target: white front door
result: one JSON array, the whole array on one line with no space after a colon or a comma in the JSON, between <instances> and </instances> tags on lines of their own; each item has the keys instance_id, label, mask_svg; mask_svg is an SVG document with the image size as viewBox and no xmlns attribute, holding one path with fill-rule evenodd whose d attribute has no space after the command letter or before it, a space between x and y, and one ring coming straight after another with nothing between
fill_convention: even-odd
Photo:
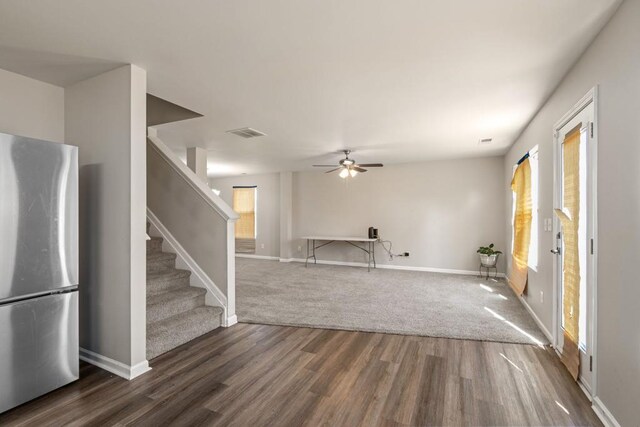
<instances>
[{"instance_id":1,"label":"white front door","mask_svg":"<svg viewBox=\"0 0 640 427\"><path fill-rule=\"evenodd\" d=\"M595 153L594 124L595 110L593 99L557 130L555 141L554 161L556 169L554 183L554 208L563 210L563 189L564 185L563 156L563 142L568 133L579 127L580 131L579 189L580 195L578 242L580 273L579 327L579 338L580 360L579 380L589 393L592 394L592 354L594 343L593 317L594 309L595 257L595 212L596 208L595 193ZM564 320L563 299L563 234L561 224L558 218L554 216L554 233L556 246L552 251L555 255L556 306L557 326L555 333L557 350L562 353Z\"/></svg>"}]
</instances>

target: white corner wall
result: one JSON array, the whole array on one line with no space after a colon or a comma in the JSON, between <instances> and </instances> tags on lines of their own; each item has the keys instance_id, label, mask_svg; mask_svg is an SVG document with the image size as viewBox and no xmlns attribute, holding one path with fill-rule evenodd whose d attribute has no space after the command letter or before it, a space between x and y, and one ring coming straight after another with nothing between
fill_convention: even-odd
<instances>
[{"instance_id":1,"label":"white corner wall","mask_svg":"<svg viewBox=\"0 0 640 427\"><path fill-rule=\"evenodd\" d=\"M62 143L65 142L64 121L64 89L53 85L0 69L0 132Z\"/></svg>"},{"instance_id":2,"label":"white corner wall","mask_svg":"<svg viewBox=\"0 0 640 427\"><path fill-rule=\"evenodd\" d=\"M552 130L555 123L595 85L599 87L598 160L598 268L597 354L595 362L597 369L596 407L604 405L621 426L638 425L640 418L640 328L638 270L640 247L640 133L638 126L640 115L640 56L637 51L640 44L640 1L625 1L607 25L568 74L505 157L503 190L505 194L505 212L511 212L509 187L511 168L521 155L539 143L540 185L540 218L552 217L553 177ZM552 271L553 259L549 251L553 246L553 236L539 228L540 243L539 272L530 272L528 303L550 331L552 327ZM507 243L511 241L511 225L505 222ZM545 292L545 302L540 304L539 291Z\"/></svg>"},{"instance_id":3,"label":"white corner wall","mask_svg":"<svg viewBox=\"0 0 640 427\"><path fill-rule=\"evenodd\" d=\"M146 113L146 72L137 66L128 65L66 87L65 106L66 142L79 146L80 187L80 345L85 353L117 374L130 378L148 369L146 358Z\"/></svg>"}]
</instances>

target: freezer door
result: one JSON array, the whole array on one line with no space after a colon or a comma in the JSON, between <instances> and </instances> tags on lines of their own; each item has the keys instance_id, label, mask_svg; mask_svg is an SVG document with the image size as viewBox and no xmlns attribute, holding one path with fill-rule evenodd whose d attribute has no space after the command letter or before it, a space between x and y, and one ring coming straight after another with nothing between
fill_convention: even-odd
<instances>
[{"instance_id":1,"label":"freezer door","mask_svg":"<svg viewBox=\"0 0 640 427\"><path fill-rule=\"evenodd\" d=\"M44 292L78 284L78 182L77 147L9 135L0 133L0 241L2 246L0 260L0 304L5 300Z\"/></svg>"},{"instance_id":2,"label":"freezer door","mask_svg":"<svg viewBox=\"0 0 640 427\"><path fill-rule=\"evenodd\" d=\"M78 308L78 291L51 295L0 306L0 413L78 379L79 373Z\"/></svg>"}]
</instances>

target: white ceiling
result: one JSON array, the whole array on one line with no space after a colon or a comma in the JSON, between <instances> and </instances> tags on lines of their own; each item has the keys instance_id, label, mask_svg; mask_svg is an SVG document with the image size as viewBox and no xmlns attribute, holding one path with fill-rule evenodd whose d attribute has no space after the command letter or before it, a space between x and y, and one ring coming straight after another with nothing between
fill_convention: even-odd
<instances>
[{"instance_id":1,"label":"white ceiling","mask_svg":"<svg viewBox=\"0 0 640 427\"><path fill-rule=\"evenodd\" d=\"M191 145L208 148L210 176L310 169L310 164L338 161L337 149L350 148L358 162L400 163L436 159L503 154L619 5L620 0L340 0L196 1L122 0L0 1L0 67L63 86L126 62L146 68L150 93L201 113L204 117L159 127L159 136L178 152ZM249 126L269 135L247 141L224 131ZM479 147L478 139L490 137L495 143Z\"/></svg>"}]
</instances>

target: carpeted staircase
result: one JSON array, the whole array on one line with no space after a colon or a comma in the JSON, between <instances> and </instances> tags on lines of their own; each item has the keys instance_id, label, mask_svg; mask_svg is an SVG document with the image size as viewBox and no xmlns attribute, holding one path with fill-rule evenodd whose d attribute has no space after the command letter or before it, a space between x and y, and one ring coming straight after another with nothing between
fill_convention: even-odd
<instances>
[{"instance_id":1,"label":"carpeted staircase","mask_svg":"<svg viewBox=\"0 0 640 427\"><path fill-rule=\"evenodd\" d=\"M190 271L177 269L175 265L176 254L172 253L162 252L163 239L159 237L152 237L147 242L147 360L152 359L195 338L219 327L221 322L222 307L205 306L206 289L190 286Z\"/></svg>"}]
</instances>

